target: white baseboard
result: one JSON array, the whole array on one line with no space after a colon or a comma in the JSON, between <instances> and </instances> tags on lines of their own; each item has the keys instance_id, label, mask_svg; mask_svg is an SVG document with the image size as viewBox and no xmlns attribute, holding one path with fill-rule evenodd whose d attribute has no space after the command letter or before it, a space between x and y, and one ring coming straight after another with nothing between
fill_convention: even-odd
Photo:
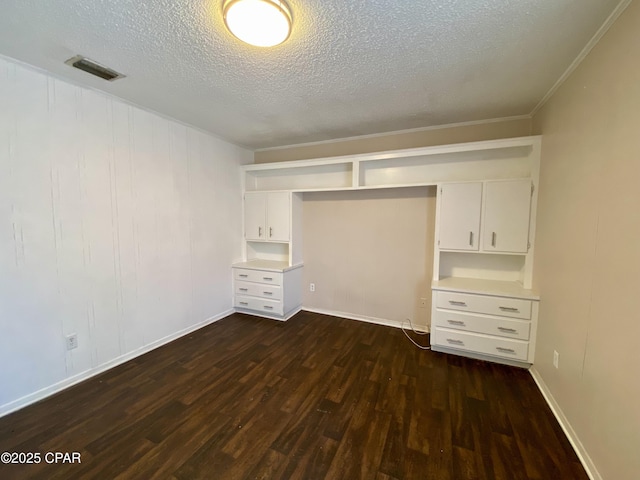
<instances>
[{"instance_id":1,"label":"white baseboard","mask_svg":"<svg viewBox=\"0 0 640 480\"><path fill-rule=\"evenodd\" d=\"M234 313L234 309L230 309L224 312L153 342L133 351L120 356L98 366L72 376L32 393L0 406L0 417L4 416L50 396L74 385L106 371L112 368L151 351L173 341L194 331L213 323Z\"/></svg>"},{"instance_id":2,"label":"white baseboard","mask_svg":"<svg viewBox=\"0 0 640 480\"><path fill-rule=\"evenodd\" d=\"M533 366L529 370L534 380L548 404L573 448L591 480L603 480L601 476L579 438L558 404L554 398L546 384L537 370Z\"/></svg>"},{"instance_id":3,"label":"white baseboard","mask_svg":"<svg viewBox=\"0 0 640 480\"><path fill-rule=\"evenodd\" d=\"M401 322L401 321L378 318L343 312L307 307L303 306L302 310L315 313L360 321L397 328L412 329L408 321ZM415 328L421 332L426 330L420 330L420 325Z\"/></svg>"}]
</instances>

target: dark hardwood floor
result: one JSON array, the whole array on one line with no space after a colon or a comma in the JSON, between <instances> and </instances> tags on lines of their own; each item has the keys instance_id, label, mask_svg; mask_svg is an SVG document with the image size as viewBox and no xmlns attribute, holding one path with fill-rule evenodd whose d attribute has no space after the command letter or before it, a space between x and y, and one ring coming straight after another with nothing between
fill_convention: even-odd
<instances>
[{"instance_id":1,"label":"dark hardwood floor","mask_svg":"<svg viewBox=\"0 0 640 480\"><path fill-rule=\"evenodd\" d=\"M236 314L0 420L0 452L81 452L81 464L0 465L0 479L26 478L255 479L458 479L588 479L587 475L528 372L524 370L416 349L397 329L303 312L285 323Z\"/></svg>"}]
</instances>

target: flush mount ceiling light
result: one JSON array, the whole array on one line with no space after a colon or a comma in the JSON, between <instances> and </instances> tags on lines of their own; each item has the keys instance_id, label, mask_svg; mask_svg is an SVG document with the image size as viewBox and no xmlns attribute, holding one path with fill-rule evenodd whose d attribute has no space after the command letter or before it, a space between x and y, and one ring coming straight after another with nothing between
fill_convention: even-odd
<instances>
[{"instance_id":1,"label":"flush mount ceiling light","mask_svg":"<svg viewBox=\"0 0 640 480\"><path fill-rule=\"evenodd\" d=\"M291 13L284 2L277 0L225 0L223 8L224 21L227 27L232 34L242 41L255 46L264 47L269 47L277 45L285 41L291 33L292 21Z\"/></svg>"}]
</instances>

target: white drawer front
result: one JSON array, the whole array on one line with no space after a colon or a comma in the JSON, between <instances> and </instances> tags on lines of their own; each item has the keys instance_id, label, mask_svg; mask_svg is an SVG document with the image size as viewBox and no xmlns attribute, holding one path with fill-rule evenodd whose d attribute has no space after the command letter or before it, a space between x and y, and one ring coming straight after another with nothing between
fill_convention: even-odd
<instances>
[{"instance_id":1,"label":"white drawer front","mask_svg":"<svg viewBox=\"0 0 640 480\"><path fill-rule=\"evenodd\" d=\"M443 309L449 309L465 311L517 318L527 319L531 319L531 301L527 300L462 293L442 291L438 291L436 297L436 307Z\"/></svg>"},{"instance_id":2,"label":"white drawer front","mask_svg":"<svg viewBox=\"0 0 640 480\"><path fill-rule=\"evenodd\" d=\"M250 310L258 311L271 314L282 315L284 314L283 302L274 300L236 295L235 298L235 306L239 308Z\"/></svg>"},{"instance_id":3,"label":"white drawer front","mask_svg":"<svg viewBox=\"0 0 640 480\"><path fill-rule=\"evenodd\" d=\"M274 285L254 283L242 281L235 281L235 293L238 295L247 295L278 300L282 300L282 289L280 286Z\"/></svg>"},{"instance_id":4,"label":"white drawer front","mask_svg":"<svg viewBox=\"0 0 640 480\"><path fill-rule=\"evenodd\" d=\"M276 285L282 285L283 274L282 273L250 269L234 268L234 279L236 280L269 284Z\"/></svg>"},{"instance_id":5,"label":"white drawer front","mask_svg":"<svg viewBox=\"0 0 640 480\"><path fill-rule=\"evenodd\" d=\"M527 361L529 344L525 341L515 340L447 329L437 327L435 330L435 344L440 346L478 353L521 361Z\"/></svg>"},{"instance_id":6,"label":"white drawer front","mask_svg":"<svg viewBox=\"0 0 640 480\"><path fill-rule=\"evenodd\" d=\"M435 326L459 330L469 331L518 339L523 340L528 340L530 336L530 329L531 325L529 321L476 315L436 309L433 316L432 322Z\"/></svg>"}]
</instances>

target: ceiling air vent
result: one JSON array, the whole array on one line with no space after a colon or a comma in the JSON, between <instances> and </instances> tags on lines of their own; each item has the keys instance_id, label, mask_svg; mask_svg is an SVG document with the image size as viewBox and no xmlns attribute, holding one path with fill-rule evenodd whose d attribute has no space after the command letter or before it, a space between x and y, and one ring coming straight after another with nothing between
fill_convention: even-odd
<instances>
[{"instance_id":1,"label":"ceiling air vent","mask_svg":"<svg viewBox=\"0 0 640 480\"><path fill-rule=\"evenodd\" d=\"M106 80L109 81L113 81L120 78L124 78L126 76L113 70L103 66L85 57L79 55L66 60L65 64L69 65Z\"/></svg>"}]
</instances>

